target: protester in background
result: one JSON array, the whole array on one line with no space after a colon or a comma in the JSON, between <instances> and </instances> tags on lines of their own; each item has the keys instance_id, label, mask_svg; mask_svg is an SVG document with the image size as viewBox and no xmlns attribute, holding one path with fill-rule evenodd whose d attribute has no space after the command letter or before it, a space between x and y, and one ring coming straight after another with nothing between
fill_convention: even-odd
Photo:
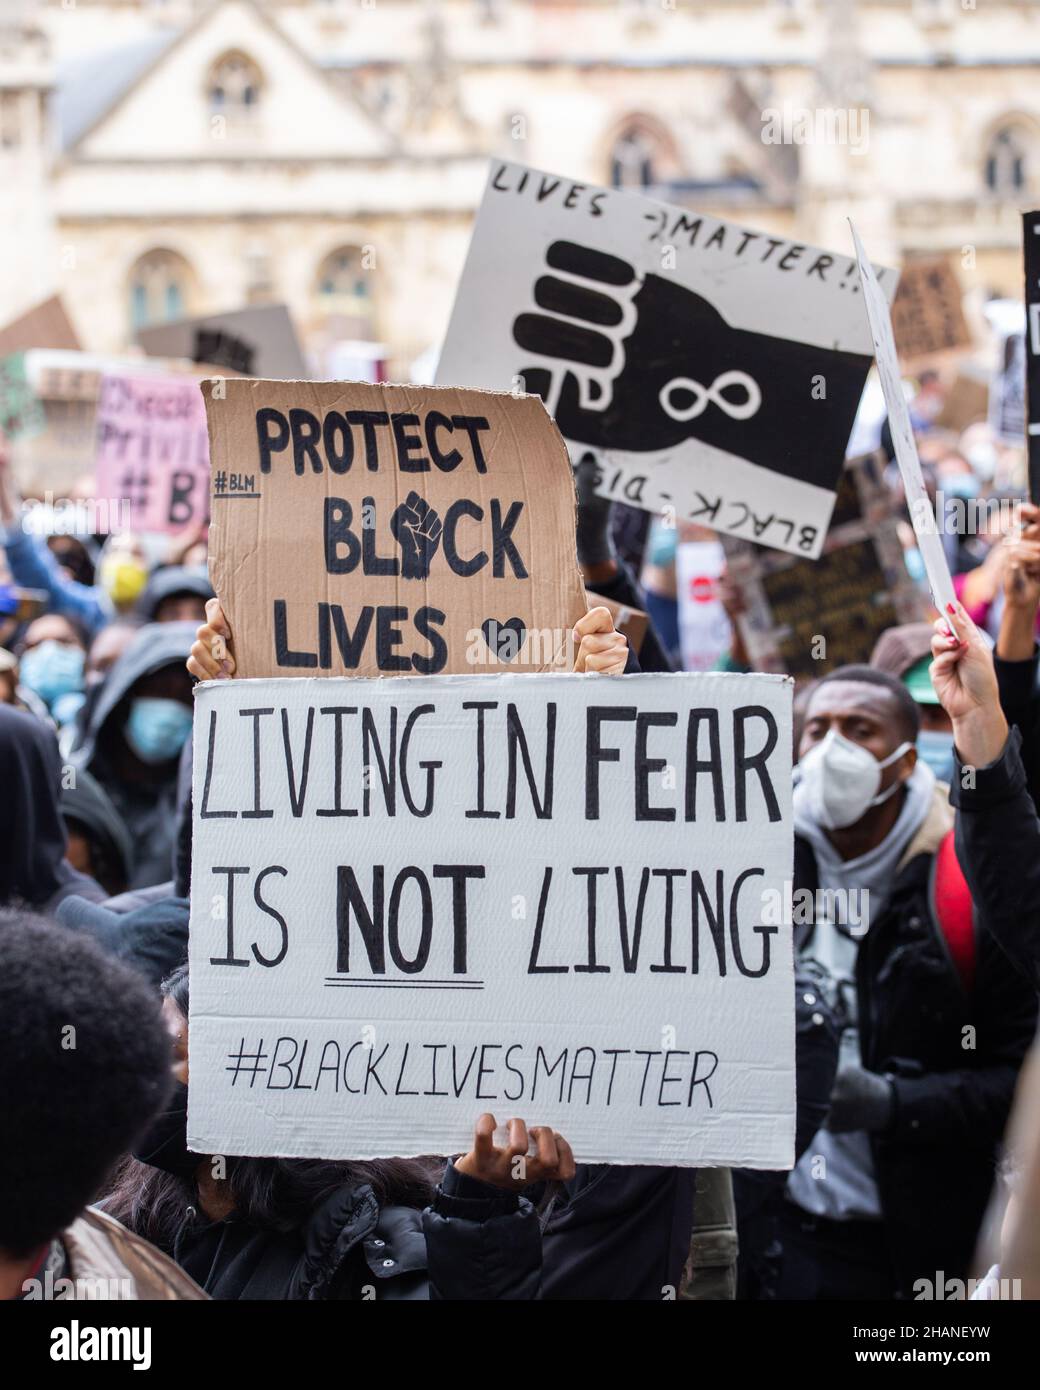
<instances>
[{"instance_id":1,"label":"protester in background","mask_svg":"<svg viewBox=\"0 0 1040 1390\"><path fill-rule=\"evenodd\" d=\"M1036 1000L985 930L965 942L942 908L949 869L951 814L945 793L915 752L920 717L913 699L898 679L868 667L841 667L816 684L804 713L794 791L796 901L807 891L814 908L795 912L796 949L816 964L827 995L844 1024L840 1061L827 1120L791 1174L781 1226L780 1298L911 1298L914 1281L940 1270L964 1276L992 1184L994 1164L1017 1073L1036 1026Z\"/></svg>"},{"instance_id":2,"label":"protester in background","mask_svg":"<svg viewBox=\"0 0 1040 1390\"><path fill-rule=\"evenodd\" d=\"M199 1299L205 1296L176 1264L88 1203L96 1198L114 1164L123 1155L168 1096L170 1043L154 1000L144 984L90 942L20 912L0 919L0 1093L3 1097L5 1138L0 1150L0 1299Z\"/></svg>"},{"instance_id":3,"label":"protester in background","mask_svg":"<svg viewBox=\"0 0 1040 1390\"><path fill-rule=\"evenodd\" d=\"M29 624L20 648L20 683L34 692L43 702L56 725L61 727L73 721L84 703L85 688L86 641L81 629L69 618L54 613L43 615Z\"/></svg>"},{"instance_id":4,"label":"protester in background","mask_svg":"<svg viewBox=\"0 0 1040 1390\"><path fill-rule=\"evenodd\" d=\"M674 520L655 515L650 527L639 584L646 598L646 610L660 642L675 670L682 669L675 562L678 540L678 529Z\"/></svg>"},{"instance_id":5,"label":"protester in background","mask_svg":"<svg viewBox=\"0 0 1040 1390\"><path fill-rule=\"evenodd\" d=\"M14 706L19 705L18 695L19 673L17 657L5 648L0 647L0 703Z\"/></svg>"},{"instance_id":6,"label":"protester in background","mask_svg":"<svg viewBox=\"0 0 1040 1390\"><path fill-rule=\"evenodd\" d=\"M645 611L646 598L637 587L624 562L615 551L611 534L612 502L597 495L594 490L600 472L592 455L587 455L574 469L578 502L576 536L577 555L584 581L595 593L622 606ZM642 671L671 671L673 667L650 622L639 653L639 666Z\"/></svg>"},{"instance_id":7,"label":"protester in background","mask_svg":"<svg viewBox=\"0 0 1040 1390\"><path fill-rule=\"evenodd\" d=\"M205 621L205 602L214 596L206 568L177 565L164 565L153 572L144 591L136 605L136 614L143 622L159 622L182 621L197 625Z\"/></svg>"},{"instance_id":8,"label":"protester in background","mask_svg":"<svg viewBox=\"0 0 1040 1390\"><path fill-rule=\"evenodd\" d=\"M512 1175L512 1159L528 1151L528 1133L522 1121L512 1120L506 1148L495 1147L493 1118L481 1116L471 1151L446 1165L439 1189L434 1189L430 1163L392 1158L360 1163L246 1157L222 1159L220 1169L210 1158L187 1150L186 1111L188 1088L188 971L184 966L166 982L163 1012L174 1039L175 1094L138 1142L105 1206L108 1211L170 1254L213 1298L306 1300L528 1299L538 1297L542 1248L537 1213ZM563 1181L575 1175L574 1159L565 1138L548 1128L531 1129L537 1152L526 1160L528 1177L535 1181Z\"/></svg>"},{"instance_id":9,"label":"protester in background","mask_svg":"<svg viewBox=\"0 0 1040 1390\"><path fill-rule=\"evenodd\" d=\"M60 806L68 838L66 856L73 868L98 882L110 897L123 893L127 887L132 869L132 843L126 825L100 784L86 770L78 769L74 779L61 789Z\"/></svg>"},{"instance_id":10,"label":"protester in background","mask_svg":"<svg viewBox=\"0 0 1040 1390\"><path fill-rule=\"evenodd\" d=\"M886 629L878 639L871 654L869 666L897 677L907 689L918 708L920 727L916 742L918 757L930 768L938 781L949 786L953 773L953 738L951 721L940 703L930 680L932 625L926 622L901 625Z\"/></svg>"},{"instance_id":11,"label":"protester in background","mask_svg":"<svg viewBox=\"0 0 1040 1390\"><path fill-rule=\"evenodd\" d=\"M1010 728L1002 708L993 658L983 636L960 604L948 618L937 620L933 644L932 680L953 725L956 759L951 798L956 808L956 853L981 920L1035 989L1040 987L1040 823L1021 755L1022 737L1018 728Z\"/></svg>"},{"instance_id":12,"label":"protester in background","mask_svg":"<svg viewBox=\"0 0 1040 1390\"><path fill-rule=\"evenodd\" d=\"M176 826L178 758L191 731L192 709L191 682L184 668L195 631L189 623L158 623L141 627L107 675L69 757L73 765L91 772L104 789L130 831L133 844L132 888L147 887L171 879Z\"/></svg>"},{"instance_id":13,"label":"protester in background","mask_svg":"<svg viewBox=\"0 0 1040 1390\"><path fill-rule=\"evenodd\" d=\"M995 667L1001 706L1009 723L1019 730L1022 741L1022 756L1033 801L1040 808L1040 692L1038 688L1038 650L1036 637L1040 604L1040 507L1030 503L1022 503L1019 529L1005 540L1004 603L995 651Z\"/></svg>"},{"instance_id":14,"label":"protester in background","mask_svg":"<svg viewBox=\"0 0 1040 1390\"><path fill-rule=\"evenodd\" d=\"M66 858L67 836L58 804L63 772L54 731L32 714L5 706L0 706L0 846L0 904L23 904L48 913L72 893L97 901L105 896L103 888L86 875L75 870Z\"/></svg>"}]
</instances>

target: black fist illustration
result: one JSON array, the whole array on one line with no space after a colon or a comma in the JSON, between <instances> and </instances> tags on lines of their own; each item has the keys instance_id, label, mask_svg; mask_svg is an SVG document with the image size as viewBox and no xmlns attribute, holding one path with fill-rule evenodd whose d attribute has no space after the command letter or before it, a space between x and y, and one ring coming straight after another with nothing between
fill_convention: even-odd
<instances>
[{"instance_id":1,"label":"black fist illustration","mask_svg":"<svg viewBox=\"0 0 1040 1390\"><path fill-rule=\"evenodd\" d=\"M567 440L600 449L639 452L668 450L691 437L786 475L831 488L841 463L871 357L735 328L706 299L663 275L637 276L633 266L616 256L560 240L549 245L545 258L550 273L537 278L533 295L538 311L519 314L513 324L513 339L532 361L522 372L526 389L541 396ZM781 336L788 325L778 321L776 331Z\"/></svg>"},{"instance_id":2,"label":"black fist illustration","mask_svg":"<svg viewBox=\"0 0 1040 1390\"><path fill-rule=\"evenodd\" d=\"M414 489L392 514L390 525L392 533L401 550L401 574L404 579L428 579L431 563L440 542L443 528L438 513Z\"/></svg>"}]
</instances>

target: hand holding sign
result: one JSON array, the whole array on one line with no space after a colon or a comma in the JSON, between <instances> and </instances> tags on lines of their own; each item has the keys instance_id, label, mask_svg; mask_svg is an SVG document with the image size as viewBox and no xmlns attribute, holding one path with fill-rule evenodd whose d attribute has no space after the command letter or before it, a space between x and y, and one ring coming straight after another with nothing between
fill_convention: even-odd
<instances>
[{"instance_id":1,"label":"hand holding sign","mask_svg":"<svg viewBox=\"0 0 1040 1390\"><path fill-rule=\"evenodd\" d=\"M201 680L229 678L235 674L235 661L228 646L231 636L227 621L218 598L212 598L206 602L207 621L197 629L196 639L187 662L187 668L190 674Z\"/></svg>"},{"instance_id":2,"label":"hand holding sign","mask_svg":"<svg viewBox=\"0 0 1040 1390\"><path fill-rule=\"evenodd\" d=\"M454 1163L458 1172L493 1186L513 1192L528 1184L555 1180L566 1181L575 1176L576 1166L570 1145L562 1135L546 1126L532 1127L529 1135L524 1121L516 1117L508 1122L508 1143L503 1147L497 1147L494 1142L496 1123L494 1115L483 1113L475 1126L473 1148ZM529 1155L530 1140L535 1143L535 1152Z\"/></svg>"},{"instance_id":3,"label":"hand holding sign","mask_svg":"<svg viewBox=\"0 0 1040 1390\"><path fill-rule=\"evenodd\" d=\"M960 603L954 603L948 611L948 617L936 621L932 645L933 660L929 672L936 694L953 723L954 738L959 755L965 765L984 766L999 757L1008 736L1007 722L1002 712L992 654L984 637Z\"/></svg>"}]
</instances>

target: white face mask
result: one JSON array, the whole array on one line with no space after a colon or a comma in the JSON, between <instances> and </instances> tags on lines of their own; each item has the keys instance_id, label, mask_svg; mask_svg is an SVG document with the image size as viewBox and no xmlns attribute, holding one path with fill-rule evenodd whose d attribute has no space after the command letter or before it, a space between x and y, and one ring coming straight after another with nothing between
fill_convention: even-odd
<instances>
[{"instance_id":1,"label":"white face mask","mask_svg":"<svg viewBox=\"0 0 1040 1390\"><path fill-rule=\"evenodd\" d=\"M842 829L854 824L872 807L881 804L892 796L901 784L897 781L885 791L879 794L882 771L902 757L914 745L905 741L884 761L879 761L864 747L832 730L800 760L801 781L797 790L806 812L823 829Z\"/></svg>"}]
</instances>

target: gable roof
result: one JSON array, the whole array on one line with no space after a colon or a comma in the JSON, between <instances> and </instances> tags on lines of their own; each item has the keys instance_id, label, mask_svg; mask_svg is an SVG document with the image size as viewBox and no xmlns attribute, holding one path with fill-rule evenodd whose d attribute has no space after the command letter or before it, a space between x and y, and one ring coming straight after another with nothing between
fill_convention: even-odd
<instances>
[{"instance_id":1,"label":"gable roof","mask_svg":"<svg viewBox=\"0 0 1040 1390\"><path fill-rule=\"evenodd\" d=\"M298 60L310 69L325 90L340 104L353 108L353 115L367 124L391 147L398 143L389 130L360 102L332 81L329 70L308 53L275 21L258 0L216 0L184 27L158 30L128 45L67 63L59 69L57 103L62 152L71 152L96 131L147 78L178 49L213 20L215 15L230 2L243 6Z\"/></svg>"},{"instance_id":2,"label":"gable roof","mask_svg":"<svg viewBox=\"0 0 1040 1390\"><path fill-rule=\"evenodd\" d=\"M156 64L177 41L183 31L162 28L132 43L69 61L58 67L56 86L56 112L61 150L66 151L78 144Z\"/></svg>"}]
</instances>

